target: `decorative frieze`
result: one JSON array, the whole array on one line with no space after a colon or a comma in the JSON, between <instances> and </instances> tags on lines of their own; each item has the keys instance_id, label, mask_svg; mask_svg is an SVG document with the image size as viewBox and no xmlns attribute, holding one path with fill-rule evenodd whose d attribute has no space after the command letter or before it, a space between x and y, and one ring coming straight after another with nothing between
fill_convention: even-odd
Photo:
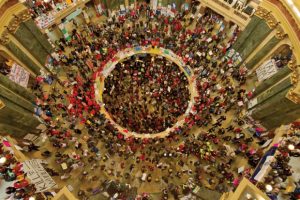
<instances>
[{"instance_id":1,"label":"decorative frieze","mask_svg":"<svg viewBox=\"0 0 300 200\"><path fill-rule=\"evenodd\" d=\"M271 12L266 9L262 7L258 6L256 11L255 14L256 15L261 18L266 20L266 21L270 28L274 29L275 28L276 28L279 23L276 19L271 13Z\"/></svg>"},{"instance_id":2,"label":"decorative frieze","mask_svg":"<svg viewBox=\"0 0 300 200\"><path fill-rule=\"evenodd\" d=\"M4 45L8 43L9 41L9 34L8 30L7 30L3 31L3 32L0 38L0 44Z\"/></svg>"},{"instance_id":3,"label":"decorative frieze","mask_svg":"<svg viewBox=\"0 0 300 200\"><path fill-rule=\"evenodd\" d=\"M298 71L300 66L297 65L297 62L295 58L293 57L291 61L288 63L288 67L293 71L290 76L291 82L292 83L294 87L290 90L287 96L290 100L297 104L300 104L300 97L299 92L296 92L296 89L300 81L299 75L299 71Z\"/></svg>"},{"instance_id":4,"label":"decorative frieze","mask_svg":"<svg viewBox=\"0 0 300 200\"><path fill-rule=\"evenodd\" d=\"M20 24L21 23L30 19L31 17L29 12L27 9L22 11L16 15L13 14L14 17L10 22L8 26L8 29L11 33L15 33L18 28Z\"/></svg>"},{"instance_id":5,"label":"decorative frieze","mask_svg":"<svg viewBox=\"0 0 300 200\"><path fill-rule=\"evenodd\" d=\"M296 104L300 104L300 98L299 93L298 95L295 91L296 88L294 88L290 90L289 91L287 95L287 98L292 101Z\"/></svg>"},{"instance_id":6,"label":"decorative frieze","mask_svg":"<svg viewBox=\"0 0 300 200\"><path fill-rule=\"evenodd\" d=\"M280 39L280 40L285 38L287 35L281 26L280 25L276 27L276 36L275 34L276 38Z\"/></svg>"},{"instance_id":7,"label":"decorative frieze","mask_svg":"<svg viewBox=\"0 0 300 200\"><path fill-rule=\"evenodd\" d=\"M5 105L0 99L0 109L4 108L5 106Z\"/></svg>"}]
</instances>

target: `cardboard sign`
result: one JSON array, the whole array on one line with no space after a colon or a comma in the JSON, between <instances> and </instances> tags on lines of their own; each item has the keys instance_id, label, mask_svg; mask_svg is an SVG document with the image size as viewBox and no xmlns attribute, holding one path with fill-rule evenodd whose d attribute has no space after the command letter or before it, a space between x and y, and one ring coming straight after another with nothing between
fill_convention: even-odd
<instances>
[{"instance_id":1,"label":"cardboard sign","mask_svg":"<svg viewBox=\"0 0 300 200\"><path fill-rule=\"evenodd\" d=\"M30 75L31 74L22 67L16 63L15 62L12 66L12 68L10 74L8 75L9 79L18 84L26 88L27 87Z\"/></svg>"},{"instance_id":2,"label":"cardboard sign","mask_svg":"<svg viewBox=\"0 0 300 200\"><path fill-rule=\"evenodd\" d=\"M42 165L43 161L39 159L31 159L33 160L28 160L23 162L23 164L24 172L27 173L27 177L31 180L31 183L35 185L36 189L37 189L36 192L37 193L43 192L51 189L56 186L56 184L54 180L52 178L47 172Z\"/></svg>"}]
</instances>

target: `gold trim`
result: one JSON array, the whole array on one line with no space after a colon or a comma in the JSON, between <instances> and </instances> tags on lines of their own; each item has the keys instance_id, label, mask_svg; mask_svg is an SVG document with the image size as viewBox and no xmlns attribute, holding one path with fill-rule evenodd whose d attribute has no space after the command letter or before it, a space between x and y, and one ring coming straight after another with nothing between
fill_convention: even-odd
<instances>
[{"instance_id":1,"label":"gold trim","mask_svg":"<svg viewBox=\"0 0 300 200\"><path fill-rule=\"evenodd\" d=\"M276 38L281 40L285 38L287 35L282 27L280 25L276 27Z\"/></svg>"},{"instance_id":2,"label":"gold trim","mask_svg":"<svg viewBox=\"0 0 300 200\"><path fill-rule=\"evenodd\" d=\"M0 44L4 45L8 43L9 41L9 34L8 30L4 30L6 31L3 31L1 36L0 39Z\"/></svg>"},{"instance_id":3,"label":"gold trim","mask_svg":"<svg viewBox=\"0 0 300 200\"><path fill-rule=\"evenodd\" d=\"M0 30L0 44L6 44L8 41L9 43L8 38L7 32L14 32L17 28L20 22L28 20L30 18L30 14L27 8L21 3L18 3L8 8L0 17L0 25L1 23Z\"/></svg>"},{"instance_id":4,"label":"gold trim","mask_svg":"<svg viewBox=\"0 0 300 200\"><path fill-rule=\"evenodd\" d=\"M265 19L265 20L270 28L272 29L276 28L279 23L275 17L271 13L271 11L269 11L266 9L260 6L258 6L257 11L256 10L255 15L263 19Z\"/></svg>"},{"instance_id":5,"label":"gold trim","mask_svg":"<svg viewBox=\"0 0 300 200\"><path fill-rule=\"evenodd\" d=\"M6 106L5 105L0 99L0 109L2 109Z\"/></svg>"},{"instance_id":6,"label":"gold trim","mask_svg":"<svg viewBox=\"0 0 300 200\"><path fill-rule=\"evenodd\" d=\"M272 12L272 13L276 19L280 24L280 28L278 29L282 28L287 35L292 44L291 47L293 51L294 58L293 59L288 65L289 68L293 71L291 75L291 83L293 84L293 88L290 90L286 96L287 98L297 104L300 104L300 80L299 76L300 68L299 66L300 62L300 42L296 33L286 17L284 13L282 13L281 9L272 3L268 1L264 1L260 4L261 10L260 8L258 14L262 16L266 11L266 10ZM294 18L296 21L298 20Z\"/></svg>"}]
</instances>

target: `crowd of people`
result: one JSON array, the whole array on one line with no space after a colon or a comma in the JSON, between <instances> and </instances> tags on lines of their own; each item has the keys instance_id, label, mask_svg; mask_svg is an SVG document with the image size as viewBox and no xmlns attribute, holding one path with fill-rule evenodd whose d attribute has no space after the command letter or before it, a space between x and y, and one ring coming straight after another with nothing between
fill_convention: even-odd
<instances>
[{"instance_id":1,"label":"crowd of people","mask_svg":"<svg viewBox=\"0 0 300 200\"><path fill-rule=\"evenodd\" d=\"M38 77L35 88L38 98L36 104L43 112L38 114L47 127L47 134L53 150L46 149L42 156L55 158L56 163L67 165L66 170L57 169L61 179L67 179L80 168L81 181L95 182L96 189L81 183L78 195L79 199L87 199L97 191L103 191L105 179L128 184L132 188L136 188L141 199L146 200L152 195L144 194L140 184L150 184L160 192L160 199L177 199L181 196L191 194L194 188L186 186L195 184L223 192L234 189L243 177L248 178L264 153L256 145L272 135L264 134L265 130L257 129L252 133L243 127L248 125L241 112L245 104L252 96L243 87L246 77L246 70L233 65L233 60L225 55L235 41L239 31L237 27L228 25L221 29L222 17L208 9L200 18L190 18L189 12L177 13L174 17L160 15L139 5L139 9L132 10L124 15L108 17L104 23L84 25L80 30L73 29L71 43L61 38L57 51L52 54L53 62L53 76L57 81L50 93L43 92L44 78ZM194 100L195 104L184 120L184 124L171 131L167 137L146 139L125 136L100 113L101 106L96 102L94 85L97 74L101 73L106 63L113 59L116 53L126 48L136 46L151 46L155 48L161 47L172 50L194 71L198 93ZM132 57L120 63L105 80L104 100L106 109L113 115L114 121L130 130L145 133L162 131L175 122L176 118L186 110L189 97L188 82L177 66L164 59L147 55L143 57ZM244 171L237 173L235 164L237 159L242 157L249 159ZM125 188L117 187L115 195L120 199L127 199L129 194ZM60 78L61 72L67 76L67 81Z\"/></svg>"},{"instance_id":2,"label":"crowd of people","mask_svg":"<svg viewBox=\"0 0 300 200\"><path fill-rule=\"evenodd\" d=\"M293 123L290 128L284 136L284 138L281 142L275 154L275 157L270 164L271 168L269 173L257 184L260 189L267 192L269 197L276 200L279 194L281 198L295 200L300 198L300 194L299 187L300 189L299 180L292 178L294 171L291 165L291 159L298 158L300 155L299 144L300 146L299 132L300 128L299 123ZM271 186L272 190L266 190L266 185Z\"/></svg>"},{"instance_id":3,"label":"crowd of people","mask_svg":"<svg viewBox=\"0 0 300 200\"><path fill-rule=\"evenodd\" d=\"M1 193L0 195L2 198L9 199L22 199L27 200L31 197L34 196L36 190L34 185L29 183L26 176L25 172L23 171L23 167L22 163L18 162L15 157L15 156L12 151L8 150L10 146L8 141L4 140L1 139L0 148L0 185L2 186L6 186L5 193L5 194ZM7 144L7 146L4 145Z\"/></svg>"},{"instance_id":4,"label":"crowd of people","mask_svg":"<svg viewBox=\"0 0 300 200\"><path fill-rule=\"evenodd\" d=\"M189 99L190 98L187 77L180 70L178 66L164 57L147 54L145 55L135 55L117 64L115 68L109 76L105 80L105 90L103 96L103 101L107 110L112 116L115 122L130 131L141 133L155 133L162 132L171 127L178 121L178 117L182 115L187 108Z\"/></svg>"}]
</instances>

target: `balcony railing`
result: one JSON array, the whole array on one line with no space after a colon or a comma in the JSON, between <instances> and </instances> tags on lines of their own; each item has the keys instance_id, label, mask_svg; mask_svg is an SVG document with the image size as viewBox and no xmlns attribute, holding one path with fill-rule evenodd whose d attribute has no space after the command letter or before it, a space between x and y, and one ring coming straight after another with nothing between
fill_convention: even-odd
<instances>
[{"instance_id":1,"label":"balcony railing","mask_svg":"<svg viewBox=\"0 0 300 200\"><path fill-rule=\"evenodd\" d=\"M201 1L202 5L206 6L216 11L220 14L224 16L226 18L232 21L238 25L243 28L244 27L247 25L250 20L251 15L247 14L244 12L243 12L246 7L239 9L235 8L230 4L226 2L223 0L203 0Z\"/></svg>"}]
</instances>

